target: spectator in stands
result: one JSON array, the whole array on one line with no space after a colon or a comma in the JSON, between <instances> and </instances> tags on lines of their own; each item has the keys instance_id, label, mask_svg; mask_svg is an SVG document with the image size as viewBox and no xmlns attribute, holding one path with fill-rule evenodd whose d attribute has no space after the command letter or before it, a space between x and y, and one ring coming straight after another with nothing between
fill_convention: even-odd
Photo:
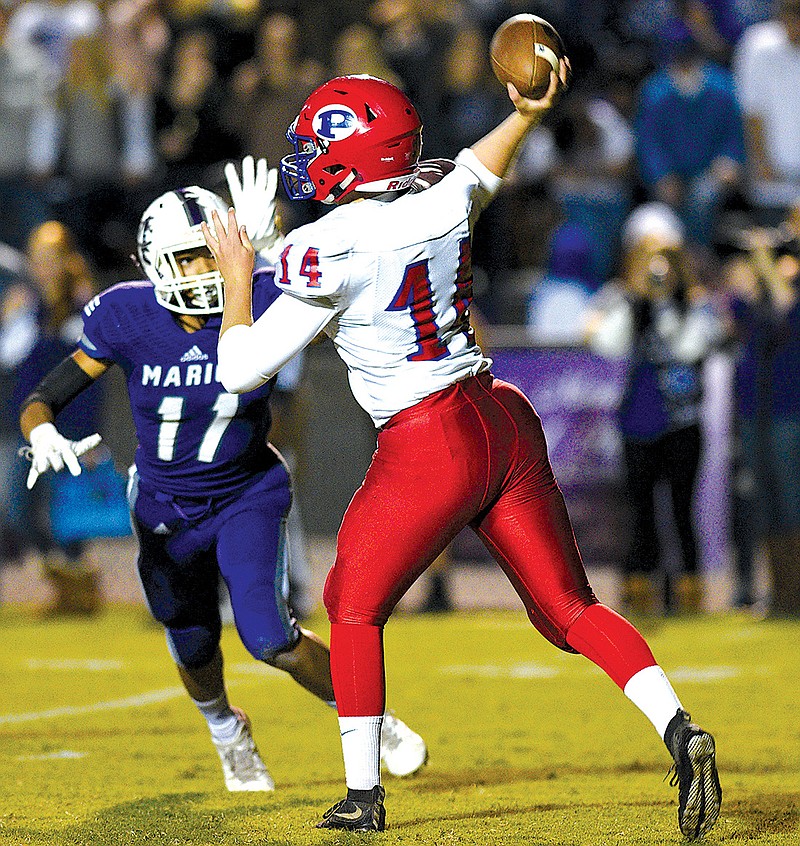
<instances>
[{"instance_id":1,"label":"spectator in stands","mask_svg":"<svg viewBox=\"0 0 800 846\"><path fill-rule=\"evenodd\" d=\"M137 182L150 176L157 165L152 135L154 99L163 82L163 72L167 54L171 44L171 35L168 24L160 9L158 0L115 0L108 6L106 38L113 85L120 93L121 100L125 105L125 113L119 116L125 125L122 135L126 142L124 150L125 174L128 181Z\"/></svg>"},{"instance_id":2,"label":"spectator in stands","mask_svg":"<svg viewBox=\"0 0 800 846\"><path fill-rule=\"evenodd\" d=\"M168 23L161 9L159 0L114 0L108 5L107 18L107 33L110 57L113 67L115 84L130 92L153 97L163 82L163 69L172 38Z\"/></svg>"},{"instance_id":3,"label":"spectator in stands","mask_svg":"<svg viewBox=\"0 0 800 846\"><path fill-rule=\"evenodd\" d=\"M702 245L710 245L721 203L740 185L745 157L742 120L730 74L722 68L705 60L685 22L677 18L671 20L660 35L662 66L645 80L641 89L635 125L639 166L642 178L652 198L670 205L677 211L684 223L690 240Z\"/></svg>"},{"instance_id":4,"label":"spectator in stands","mask_svg":"<svg viewBox=\"0 0 800 846\"><path fill-rule=\"evenodd\" d=\"M427 157L443 157L447 152L446 122L440 118L443 111L445 70L448 47L454 40L458 31L469 23L465 6L445 0L431 0L425 3L414 0L374 0L369 9L369 18L381 35L381 44L389 65L403 82L402 88L416 106L426 130L425 139Z\"/></svg>"},{"instance_id":5,"label":"spectator in stands","mask_svg":"<svg viewBox=\"0 0 800 846\"><path fill-rule=\"evenodd\" d=\"M16 379L16 369L32 348L36 334L36 323L32 297L25 285L25 260L23 254L4 249L0 262L2 285L0 289L0 394L3 398L0 408L0 568L20 560L22 553L21 545L11 523L19 493L16 469L18 458L19 436L18 421L14 419L15 410L10 400Z\"/></svg>"},{"instance_id":6,"label":"spectator in stands","mask_svg":"<svg viewBox=\"0 0 800 846\"><path fill-rule=\"evenodd\" d=\"M283 12L271 12L264 17L258 29L253 57L235 68L230 80L231 103L229 110L229 118L244 148L254 156L277 162L285 155L285 133L282 127L293 120L305 98L324 78L324 68L317 62L301 54L299 25L295 17ZM268 120L263 119L263 115L270 115Z\"/></svg>"},{"instance_id":7,"label":"spectator in stands","mask_svg":"<svg viewBox=\"0 0 800 846\"><path fill-rule=\"evenodd\" d=\"M764 543L772 584L771 612L778 614L800 614L800 289L800 201L794 205L783 226L775 230L754 230L746 234L743 253L730 261L725 272L740 344L735 381L735 434L739 461L733 487L733 538L737 554L737 590L734 604L743 607L754 604L754 557Z\"/></svg>"},{"instance_id":8,"label":"spectator in stands","mask_svg":"<svg viewBox=\"0 0 800 846\"><path fill-rule=\"evenodd\" d=\"M48 221L31 232L27 252L29 279L7 288L1 307L0 342L4 366L11 375L10 413L18 415L21 404L43 375L73 348L81 331L80 309L91 299L95 289L94 278L86 261L76 249L70 231L60 222ZM29 491L26 487L27 463L19 459L14 464L4 496L8 500L2 528L4 555L18 561L31 549L41 556L45 574L56 593L50 612L59 614L94 613L100 608L101 598L97 571L86 563L84 543L59 544L52 535L49 509L52 487L48 484ZM63 412L58 424L68 437L77 439L96 431L102 395L94 391Z\"/></svg>"},{"instance_id":9,"label":"spectator in stands","mask_svg":"<svg viewBox=\"0 0 800 846\"><path fill-rule=\"evenodd\" d=\"M627 36L628 42L632 39L648 45L655 58L658 51L658 43L662 30L672 17L679 15L685 22L706 55L723 64L728 64L731 49L736 43L746 27L767 17L774 0L624 0L615 4L618 8L617 20L611 22Z\"/></svg>"},{"instance_id":10,"label":"spectator in stands","mask_svg":"<svg viewBox=\"0 0 800 846\"><path fill-rule=\"evenodd\" d=\"M567 220L583 227L593 241L591 274L606 279L618 257L619 232L631 206L631 175L634 156L634 134L631 126L616 108L601 86L596 83L591 84L584 78L582 83L573 85L553 123L553 130L556 154L549 182L550 189Z\"/></svg>"},{"instance_id":11,"label":"spectator in stands","mask_svg":"<svg viewBox=\"0 0 800 846\"><path fill-rule=\"evenodd\" d=\"M680 4L684 10L683 15L695 38L708 56L722 64L729 65L733 48L747 27L768 18L772 0L685 0Z\"/></svg>"},{"instance_id":12,"label":"spectator in stands","mask_svg":"<svg viewBox=\"0 0 800 846\"><path fill-rule=\"evenodd\" d=\"M402 80L390 68L383 53L379 36L373 28L363 23L354 23L343 29L334 40L332 52L332 66L331 71L334 76L342 76L356 74L368 74L385 80L402 88Z\"/></svg>"},{"instance_id":13,"label":"spectator in stands","mask_svg":"<svg viewBox=\"0 0 800 846\"><path fill-rule=\"evenodd\" d=\"M454 157L476 137L482 137L507 114L507 102L505 90L498 82L491 70L488 58L488 44L482 30L476 25L465 25L457 30L445 53L442 123L447 135L443 149L445 156Z\"/></svg>"},{"instance_id":14,"label":"spectator in stands","mask_svg":"<svg viewBox=\"0 0 800 846\"><path fill-rule=\"evenodd\" d=\"M800 187L800 125L797 120L800 109L800 0L777 0L773 17L767 21L754 24L745 31L736 47L733 59L733 68L737 92L745 118L747 146L753 202L759 207L778 209L778 217L792 203Z\"/></svg>"},{"instance_id":15,"label":"spectator in stands","mask_svg":"<svg viewBox=\"0 0 800 846\"><path fill-rule=\"evenodd\" d=\"M301 54L299 25L296 18L287 13L275 11L267 14L257 29L254 55L235 69L228 83L229 99L226 115L227 124L236 137L241 148L258 159L262 157L271 162L279 162L286 153L285 127L294 119L308 94L323 81L325 72L320 63ZM308 210L297 207L304 204L292 204L281 202L279 197L279 214L287 230L307 221Z\"/></svg>"},{"instance_id":16,"label":"spectator in stands","mask_svg":"<svg viewBox=\"0 0 800 846\"><path fill-rule=\"evenodd\" d=\"M623 277L602 288L587 321L587 340L596 354L628 360L628 371L618 413L624 453L626 486L633 516L630 550L624 565L623 601L633 612L654 613L659 609L654 577L661 560L655 502L656 484L663 479L669 486L674 523L681 550L681 572L675 587L677 609L688 612L701 611L705 601L693 520L692 502L701 454L700 406L703 391L702 366L705 358L723 342L727 331L725 322L700 287L688 263L684 227L672 209L662 203L648 203L636 208L627 221L623 233Z\"/></svg>"},{"instance_id":17,"label":"spectator in stands","mask_svg":"<svg viewBox=\"0 0 800 846\"><path fill-rule=\"evenodd\" d=\"M76 37L96 34L102 28L102 16L98 4L90 0L29 0L19 4L13 13L9 22L9 37L27 44L41 48L51 71L59 78L66 72L69 62L69 46Z\"/></svg>"},{"instance_id":18,"label":"spectator in stands","mask_svg":"<svg viewBox=\"0 0 800 846\"><path fill-rule=\"evenodd\" d=\"M218 74L226 80L235 67L252 55L254 34L266 8L284 4L267 3L262 0L167 0L158 0L161 6L167 10L172 28L178 32L198 26L207 27L214 32L216 44L214 59ZM302 1L291 5L302 8Z\"/></svg>"},{"instance_id":19,"label":"spectator in stands","mask_svg":"<svg viewBox=\"0 0 800 846\"><path fill-rule=\"evenodd\" d=\"M104 32L77 37L71 41L68 52L68 64L57 99L58 122L49 140L50 175L59 179L61 184L53 203L54 215L68 222L76 240L98 266L113 264L119 257L113 229L125 231L124 208L127 196L135 186L152 175L155 162L151 101L143 103L138 93L119 85L114 66L109 57L107 37Z\"/></svg>"},{"instance_id":20,"label":"spectator in stands","mask_svg":"<svg viewBox=\"0 0 800 846\"><path fill-rule=\"evenodd\" d=\"M215 64L216 41L213 30L203 26L196 26L180 32L176 37L164 86L155 100L155 127L158 153L165 167L164 183L169 187L182 185L205 184L216 181L208 173L209 169L228 159L238 157L238 144L235 136L227 127L224 117L226 90Z\"/></svg>"},{"instance_id":21,"label":"spectator in stands","mask_svg":"<svg viewBox=\"0 0 800 846\"><path fill-rule=\"evenodd\" d=\"M0 4L0 206L3 210L0 220L0 243L6 243L19 250L23 249L28 233L47 218L46 204L39 187L33 181L33 152L32 143L38 121L42 118L55 84L55 78L43 60L41 48L24 40L10 38L8 32L9 9Z\"/></svg>"},{"instance_id":22,"label":"spectator in stands","mask_svg":"<svg viewBox=\"0 0 800 846\"><path fill-rule=\"evenodd\" d=\"M537 344L555 344L568 345L581 343L585 314L592 296L599 287L599 279L595 274L595 244L585 227L577 223L566 221L557 226L550 239L550 251L546 271L536 284L529 299L527 318L527 331L532 341Z\"/></svg>"}]
</instances>

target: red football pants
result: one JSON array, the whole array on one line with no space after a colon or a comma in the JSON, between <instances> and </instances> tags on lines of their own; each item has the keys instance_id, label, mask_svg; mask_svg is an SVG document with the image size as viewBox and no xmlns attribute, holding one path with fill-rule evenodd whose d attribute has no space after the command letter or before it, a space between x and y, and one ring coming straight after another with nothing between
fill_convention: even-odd
<instances>
[{"instance_id":1,"label":"red football pants","mask_svg":"<svg viewBox=\"0 0 800 846\"><path fill-rule=\"evenodd\" d=\"M562 496L552 472L540 419L525 396L515 387L486 373L460 382L395 415L378 434L378 446L364 480L347 509L338 535L336 559L326 581L324 600L331 623L331 668L338 709L341 716L369 716L383 713L385 693L381 629L400 598L463 527L471 526L493 554L522 600L533 625L553 644L567 651L579 651L600 665L620 687L638 670L656 663L644 640L628 622L596 601L586 576Z\"/></svg>"}]
</instances>

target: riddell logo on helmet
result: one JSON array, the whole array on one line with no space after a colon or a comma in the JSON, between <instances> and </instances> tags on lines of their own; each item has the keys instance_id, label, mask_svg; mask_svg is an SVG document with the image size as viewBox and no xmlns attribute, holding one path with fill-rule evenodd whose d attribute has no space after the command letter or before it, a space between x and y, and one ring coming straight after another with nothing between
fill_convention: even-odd
<instances>
[{"instance_id":1,"label":"riddell logo on helmet","mask_svg":"<svg viewBox=\"0 0 800 846\"><path fill-rule=\"evenodd\" d=\"M328 141L340 141L352 135L358 128L359 124L357 116L354 111L345 105L331 104L317 112L312 121L312 128L317 136Z\"/></svg>"},{"instance_id":2,"label":"riddell logo on helmet","mask_svg":"<svg viewBox=\"0 0 800 846\"><path fill-rule=\"evenodd\" d=\"M410 174L410 175L394 180L388 182L385 190L390 191L402 190L411 186L414 182L416 178L416 174Z\"/></svg>"}]
</instances>

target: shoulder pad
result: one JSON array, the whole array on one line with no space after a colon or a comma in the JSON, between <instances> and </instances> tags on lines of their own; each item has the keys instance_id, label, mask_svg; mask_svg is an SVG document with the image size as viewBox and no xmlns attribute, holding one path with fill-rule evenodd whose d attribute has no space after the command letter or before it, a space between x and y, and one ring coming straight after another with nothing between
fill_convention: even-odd
<instances>
[{"instance_id":1,"label":"shoulder pad","mask_svg":"<svg viewBox=\"0 0 800 846\"><path fill-rule=\"evenodd\" d=\"M434 159L419 162L419 171L411 187L411 193L418 193L426 189L439 182L445 176L454 170L456 166L454 161L444 159Z\"/></svg>"}]
</instances>

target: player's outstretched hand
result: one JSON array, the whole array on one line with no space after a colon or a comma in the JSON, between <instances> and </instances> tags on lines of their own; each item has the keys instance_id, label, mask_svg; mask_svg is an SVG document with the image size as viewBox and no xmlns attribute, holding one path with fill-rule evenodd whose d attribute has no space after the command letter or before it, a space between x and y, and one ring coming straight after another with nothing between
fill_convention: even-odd
<instances>
[{"instance_id":1,"label":"player's outstretched hand","mask_svg":"<svg viewBox=\"0 0 800 846\"><path fill-rule=\"evenodd\" d=\"M31 447L26 451L32 465L27 478L27 488L32 489L40 475L50 469L58 472L66 466L72 475L77 476L82 472L78 458L101 442L101 436L96 433L77 441L71 441L61 435L53 424L48 422L34 427L30 433Z\"/></svg>"},{"instance_id":2,"label":"player's outstretched hand","mask_svg":"<svg viewBox=\"0 0 800 846\"><path fill-rule=\"evenodd\" d=\"M512 83L507 83L507 90L516 110L525 117L534 118L551 109L556 103L568 85L571 77L571 66L568 58L564 57L559 60L559 72L551 71L549 88L540 99L532 99L523 97Z\"/></svg>"},{"instance_id":3,"label":"player's outstretched hand","mask_svg":"<svg viewBox=\"0 0 800 846\"><path fill-rule=\"evenodd\" d=\"M241 161L241 179L233 162L225 164L224 171L235 211L240 224L245 226L254 248L258 251L270 251L281 238L276 211L276 196L278 181L278 172L276 168L268 169L266 158L260 158L256 161L250 154Z\"/></svg>"},{"instance_id":4,"label":"player's outstretched hand","mask_svg":"<svg viewBox=\"0 0 800 846\"><path fill-rule=\"evenodd\" d=\"M251 285L254 266L255 250L244 225L238 225L235 210L231 207L228 211L227 229L216 210L212 211L213 235L207 223L203 221L201 227L207 244L215 259L226 286L248 287Z\"/></svg>"}]
</instances>

